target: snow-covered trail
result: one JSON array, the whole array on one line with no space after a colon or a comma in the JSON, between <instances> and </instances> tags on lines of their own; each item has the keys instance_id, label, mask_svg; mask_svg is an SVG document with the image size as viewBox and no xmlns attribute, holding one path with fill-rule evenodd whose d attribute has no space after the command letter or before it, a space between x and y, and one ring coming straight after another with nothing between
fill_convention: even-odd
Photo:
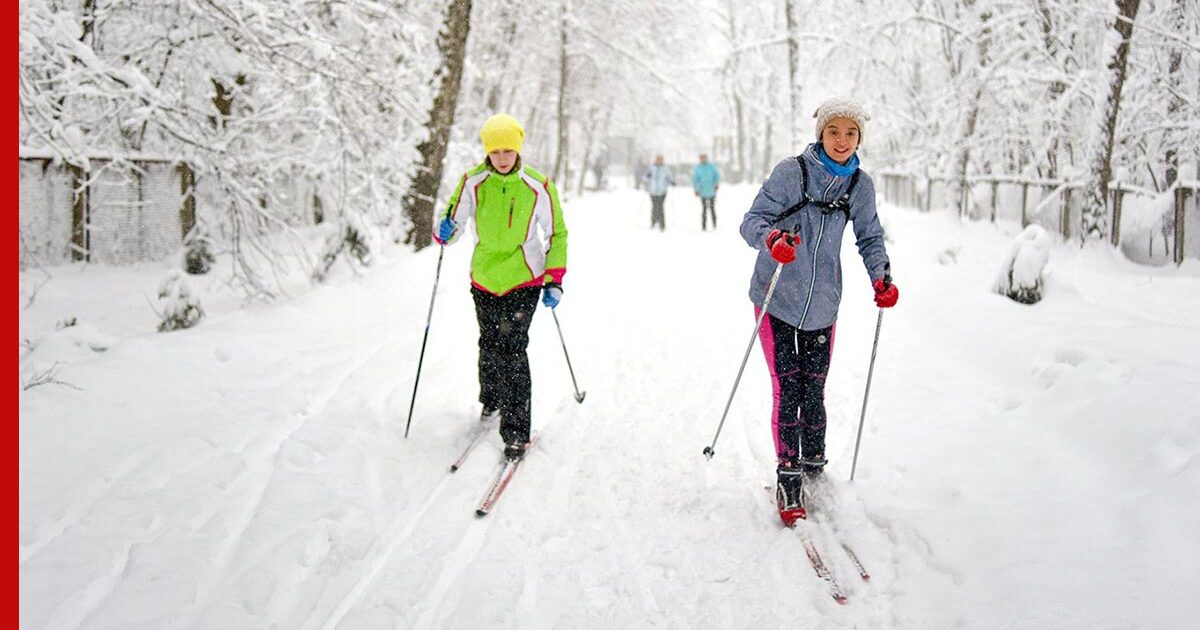
<instances>
[{"instance_id":1,"label":"snow-covered trail","mask_svg":"<svg viewBox=\"0 0 1200 630\"><path fill-rule=\"evenodd\" d=\"M1200 310L1200 272L1138 268L1101 249L1055 246L1048 300L1030 309L987 291L1013 228L958 223L952 216L884 209L901 306L886 313L856 482L847 482L876 316L861 263L847 242L844 297L827 394L834 521L874 576L863 584L824 526L815 535L851 600L840 608L813 574L797 535L779 527L764 486L773 480L769 381L756 343L712 462L700 453L711 440L754 324L745 289L754 254L735 233L753 187L723 187L718 231L700 232L698 202L683 188L667 196L667 233L649 232L649 201L633 190L598 193L567 201L572 256L559 318L585 402L577 404L551 313L539 308L531 332L534 424L543 437L493 514L477 520L472 513L500 456L495 435L454 475L447 472L477 414L476 327L467 282L469 244L447 247L410 438L403 436L438 250L396 255L364 276L343 277L292 302L242 309L181 333L133 337L63 371L79 390L41 386L21 395L21 626L25 628L748 628L787 625L875 628L1164 627L1197 605L1171 596L1198 581L1176 558L1200 557L1198 509L1180 503L1200 490L1195 389L1200 383L1200 324L1174 314ZM938 252L959 247L954 264L938 264Z\"/></svg>"}]
</instances>

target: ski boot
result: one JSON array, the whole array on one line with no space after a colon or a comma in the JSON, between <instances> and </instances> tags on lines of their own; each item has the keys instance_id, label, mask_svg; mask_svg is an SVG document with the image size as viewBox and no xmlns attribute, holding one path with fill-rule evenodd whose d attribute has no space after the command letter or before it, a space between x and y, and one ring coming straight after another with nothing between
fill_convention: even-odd
<instances>
[{"instance_id":1,"label":"ski boot","mask_svg":"<svg viewBox=\"0 0 1200 630\"><path fill-rule=\"evenodd\" d=\"M785 526L790 528L794 526L797 520L807 518L806 510L804 506L803 485L803 470L792 462L786 462L777 467L777 486L776 490L777 506L781 520Z\"/></svg>"},{"instance_id":2,"label":"ski boot","mask_svg":"<svg viewBox=\"0 0 1200 630\"><path fill-rule=\"evenodd\" d=\"M505 458L510 462L514 462L522 460L528 448L528 441L521 439L517 439L506 444L504 451Z\"/></svg>"},{"instance_id":3,"label":"ski boot","mask_svg":"<svg viewBox=\"0 0 1200 630\"><path fill-rule=\"evenodd\" d=\"M521 420L508 414L503 413L499 430L501 438L505 445L504 454L509 461L517 461L523 457L529 445L530 435L530 424L528 419Z\"/></svg>"},{"instance_id":4,"label":"ski boot","mask_svg":"<svg viewBox=\"0 0 1200 630\"><path fill-rule=\"evenodd\" d=\"M815 455L805 455L801 457L798 463L800 468L806 475L813 476L822 475L824 467L828 462L823 454L817 454Z\"/></svg>"},{"instance_id":5,"label":"ski boot","mask_svg":"<svg viewBox=\"0 0 1200 630\"><path fill-rule=\"evenodd\" d=\"M498 408L492 407L484 404L479 418L480 422L485 424L493 422L500 418L500 412Z\"/></svg>"}]
</instances>

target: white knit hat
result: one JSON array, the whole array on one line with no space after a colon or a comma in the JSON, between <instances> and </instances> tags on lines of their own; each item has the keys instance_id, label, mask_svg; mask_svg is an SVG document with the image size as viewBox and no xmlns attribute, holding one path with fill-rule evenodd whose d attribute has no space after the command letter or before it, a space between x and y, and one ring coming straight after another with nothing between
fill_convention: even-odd
<instances>
[{"instance_id":1,"label":"white knit hat","mask_svg":"<svg viewBox=\"0 0 1200 630\"><path fill-rule=\"evenodd\" d=\"M859 144L861 144L865 130L865 124L870 118L858 103L847 97L834 97L827 100L818 107L814 114L815 122L816 141L821 142L823 128L833 119L840 117L851 119L857 124L859 131Z\"/></svg>"}]
</instances>

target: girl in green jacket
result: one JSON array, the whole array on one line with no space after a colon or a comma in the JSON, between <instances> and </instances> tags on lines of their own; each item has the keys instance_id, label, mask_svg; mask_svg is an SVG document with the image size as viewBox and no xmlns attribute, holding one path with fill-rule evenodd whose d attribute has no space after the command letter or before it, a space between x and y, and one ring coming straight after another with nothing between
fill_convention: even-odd
<instances>
[{"instance_id":1,"label":"girl in green jacket","mask_svg":"<svg viewBox=\"0 0 1200 630\"><path fill-rule=\"evenodd\" d=\"M525 133L518 121L506 114L496 114L486 120L479 134L486 156L483 162L463 175L436 227L434 239L442 245L455 243L473 218L475 243L471 264L471 281L479 328L479 367L481 422L499 416L506 457L516 460L523 456L530 437L531 380L527 352L528 332L539 294L544 305L554 309L562 296L562 281L567 269L567 232L556 187L545 175L521 163L520 153Z\"/></svg>"}]
</instances>

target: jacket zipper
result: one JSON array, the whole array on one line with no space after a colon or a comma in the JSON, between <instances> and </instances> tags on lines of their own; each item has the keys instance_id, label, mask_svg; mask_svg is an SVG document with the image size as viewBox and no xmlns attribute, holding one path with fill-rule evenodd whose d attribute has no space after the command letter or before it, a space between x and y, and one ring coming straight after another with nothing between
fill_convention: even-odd
<instances>
[{"instance_id":1,"label":"jacket zipper","mask_svg":"<svg viewBox=\"0 0 1200 630\"><path fill-rule=\"evenodd\" d=\"M515 197L510 198L509 210L508 227L512 227L514 209L515 201ZM506 176L503 180L502 189L502 196L507 198L507 190L509 182Z\"/></svg>"},{"instance_id":2,"label":"jacket zipper","mask_svg":"<svg viewBox=\"0 0 1200 630\"><path fill-rule=\"evenodd\" d=\"M815 283L817 275L817 258L824 231L826 215L822 212L820 226L818 231L817 242L813 250L812 263L812 269L810 281L810 285L800 323L798 328L803 326L810 308L812 298L815 288ZM822 197L822 203L827 202L827 195L837 180L836 175L823 192Z\"/></svg>"},{"instance_id":3,"label":"jacket zipper","mask_svg":"<svg viewBox=\"0 0 1200 630\"><path fill-rule=\"evenodd\" d=\"M820 226L818 232L816 245L813 250L812 263L812 271L810 281L810 285L806 299L804 308L798 328L803 326L808 312L811 305L811 301L815 288L815 283L817 275L817 258L824 231L826 215L822 214Z\"/></svg>"}]
</instances>

